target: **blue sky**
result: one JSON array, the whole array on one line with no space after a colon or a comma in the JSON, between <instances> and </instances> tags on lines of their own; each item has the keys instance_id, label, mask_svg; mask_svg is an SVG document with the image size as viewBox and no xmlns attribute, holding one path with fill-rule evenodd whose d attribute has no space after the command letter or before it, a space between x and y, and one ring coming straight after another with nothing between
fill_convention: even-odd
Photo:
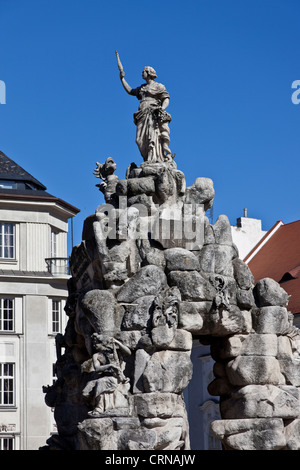
<instances>
[{"instance_id":1,"label":"blue sky","mask_svg":"<svg viewBox=\"0 0 300 470\"><path fill-rule=\"evenodd\" d=\"M300 106L292 103L292 82L300 79L299 45L300 41L300 0L145 0L25 0L0 0L0 79L6 84L6 105L0 105L0 149L42 182L50 193L67 201L82 210L74 220L74 244L80 243L83 222L104 200L96 185L100 181L92 174L97 161L102 162L110 155L116 160L119 179L124 178L127 166L133 161L138 165L142 162L135 140L135 128L132 116L138 106L138 101L125 93L121 85L114 50L119 50L129 84L134 88L142 83L141 72L145 65L152 65L158 73L157 80L165 85L171 96L169 111L172 116L170 149L176 154L177 167L185 173L188 186L199 176L212 178L215 187L214 220L221 214L226 214L232 225L248 208L248 216L262 219L264 229L268 229L278 220L288 223L299 219L300 151Z\"/></svg>"}]
</instances>

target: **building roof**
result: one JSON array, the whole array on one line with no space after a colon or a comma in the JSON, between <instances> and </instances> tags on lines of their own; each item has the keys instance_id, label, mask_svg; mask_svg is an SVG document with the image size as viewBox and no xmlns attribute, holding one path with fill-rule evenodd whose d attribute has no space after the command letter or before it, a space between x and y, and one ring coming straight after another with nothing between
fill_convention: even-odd
<instances>
[{"instance_id":1,"label":"building roof","mask_svg":"<svg viewBox=\"0 0 300 470\"><path fill-rule=\"evenodd\" d=\"M20 166L1 151L0 152L0 180L9 180L22 181L32 183L37 186L37 189L46 190L47 188L40 182Z\"/></svg>"},{"instance_id":2,"label":"building roof","mask_svg":"<svg viewBox=\"0 0 300 470\"><path fill-rule=\"evenodd\" d=\"M19 165L1 151L0 152L0 184L0 199L5 200L15 200L13 201L21 200L46 202L55 203L61 206L73 214L77 214L80 210L65 201L46 192L46 186L45 186ZM7 182L14 182L14 185L10 186Z\"/></svg>"},{"instance_id":3,"label":"building roof","mask_svg":"<svg viewBox=\"0 0 300 470\"><path fill-rule=\"evenodd\" d=\"M248 265L256 281L268 277L273 279L281 285L291 297L289 301L288 308L293 314L300 313L300 220L291 223L285 224L280 220L272 227L258 244L253 249L244 260Z\"/></svg>"}]
</instances>

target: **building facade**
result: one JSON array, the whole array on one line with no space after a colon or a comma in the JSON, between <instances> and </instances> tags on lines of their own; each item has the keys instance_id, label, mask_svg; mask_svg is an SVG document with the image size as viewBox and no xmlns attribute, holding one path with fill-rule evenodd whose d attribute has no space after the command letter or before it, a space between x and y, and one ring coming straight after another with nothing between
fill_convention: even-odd
<instances>
[{"instance_id":1,"label":"building facade","mask_svg":"<svg viewBox=\"0 0 300 470\"><path fill-rule=\"evenodd\" d=\"M300 220L285 224L283 221L279 220L252 249L245 258L245 262L251 270L256 282L267 277L274 279L290 296L288 306L288 310L293 314L295 326L300 327L300 231Z\"/></svg>"},{"instance_id":2,"label":"building facade","mask_svg":"<svg viewBox=\"0 0 300 470\"><path fill-rule=\"evenodd\" d=\"M239 252L239 257L243 260L257 243L264 237L267 232L262 229L262 221L259 219L251 218L247 217L247 209L244 209L244 216L237 219L236 226L231 227L233 241L238 248Z\"/></svg>"},{"instance_id":3,"label":"building facade","mask_svg":"<svg viewBox=\"0 0 300 470\"><path fill-rule=\"evenodd\" d=\"M51 433L55 431L53 413L45 404L42 387L53 382L53 365L56 361L55 342L56 333L64 331L65 321L64 306L68 294L67 290L68 270L67 245L68 221L80 211L66 202L47 193L47 188L0 151L0 450L35 450L42 446Z\"/></svg>"}]
</instances>

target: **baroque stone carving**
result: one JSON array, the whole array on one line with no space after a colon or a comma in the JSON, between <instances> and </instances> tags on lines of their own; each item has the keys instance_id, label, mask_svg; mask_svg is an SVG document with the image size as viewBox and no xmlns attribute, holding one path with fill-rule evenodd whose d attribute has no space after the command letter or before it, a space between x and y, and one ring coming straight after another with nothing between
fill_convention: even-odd
<instances>
[{"instance_id":1,"label":"baroque stone carving","mask_svg":"<svg viewBox=\"0 0 300 470\"><path fill-rule=\"evenodd\" d=\"M104 164L96 163L97 167L94 171L94 175L99 178L103 180L98 186L100 191L104 194L105 200L107 203L114 202L110 199L115 193L116 186L118 182L118 177L114 173L116 169L116 164L112 157L108 157Z\"/></svg>"},{"instance_id":2,"label":"baroque stone carving","mask_svg":"<svg viewBox=\"0 0 300 470\"><path fill-rule=\"evenodd\" d=\"M169 142L168 121L164 109L169 99L164 87L154 82L154 71L147 67L142 74L147 83L134 91L125 83L123 70L119 61L121 79L126 91L141 99L140 108L135 117L138 144L144 160L140 166L130 163L124 180L115 175L116 164L112 158L98 165L94 175L104 181L100 188L107 204L102 204L84 222L82 242L73 249L70 261L69 297L65 309L68 321L64 334L57 336L56 382L44 388L46 404L53 408L58 434L48 438L46 449L91 450L189 450L189 431L183 393L192 376L191 350L193 338L211 347L211 356L215 362L213 370L214 378L207 389L211 395L220 397L221 420L212 422L212 434L221 441L224 449L249 450L272 449L300 449L300 388L299 334L288 311L288 295L274 280L265 279L255 284L248 266L238 257L238 251L232 241L230 223L224 214L211 225L204 212L212 206L214 197L213 182L207 178L197 178L192 187L186 187L184 174L179 170L168 147Z\"/></svg>"},{"instance_id":3,"label":"baroque stone carving","mask_svg":"<svg viewBox=\"0 0 300 470\"><path fill-rule=\"evenodd\" d=\"M170 137L169 122L171 122L171 115L165 110L169 103L169 95L164 85L156 82L155 79L157 77L156 72L153 67L147 66L143 68L142 76L146 83L134 89L130 87L125 79L125 73L116 50L120 75L120 79L125 90L129 95L136 96L140 103L138 111L134 115L134 122L137 128L136 135L136 142L144 161L157 162L172 161L173 157L169 148Z\"/></svg>"}]
</instances>

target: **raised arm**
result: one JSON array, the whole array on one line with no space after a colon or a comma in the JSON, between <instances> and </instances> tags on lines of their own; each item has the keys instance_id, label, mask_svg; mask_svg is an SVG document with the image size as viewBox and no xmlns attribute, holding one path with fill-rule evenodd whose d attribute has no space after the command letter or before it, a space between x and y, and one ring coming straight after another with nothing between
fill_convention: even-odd
<instances>
[{"instance_id":1,"label":"raised arm","mask_svg":"<svg viewBox=\"0 0 300 470\"><path fill-rule=\"evenodd\" d=\"M132 89L127 82L124 77L125 76L125 72L121 70L120 75L121 82L125 90L128 94L131 94L132 90Z\"/></svg>"},{"instance_id":2,"label":"raised arm","mask_svg":"<svg viewBox=\"0 0 300 470\"><path fill-rule=\"evenodd\" d=\"M117 50L115 51L116 55L118 64L118 67L120 72L120 76L121 82L125 90L128 94L131 94L132 89L127 82L124 77L125 77L125 72L124 72L122 64L119 57L118 51Z\"/></svg>"}]
</instances>

